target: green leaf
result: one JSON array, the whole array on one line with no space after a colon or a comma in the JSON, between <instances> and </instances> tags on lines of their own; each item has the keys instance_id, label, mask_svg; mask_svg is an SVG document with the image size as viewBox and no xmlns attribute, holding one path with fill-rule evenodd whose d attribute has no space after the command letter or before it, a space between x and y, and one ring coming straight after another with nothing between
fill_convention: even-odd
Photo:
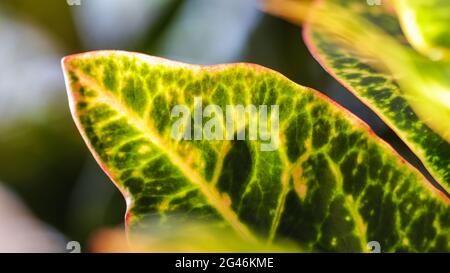
<instances>
[{"instance_id":1,"label":"green leaf","mask_svg":"<svg viewBox=\"0 0 450 273\"><path fill-rule=\"evenodd\" d=\"M4 10L14 18L25 20L51 34L54 38L59 40L60 44L65 46L69 50L76 50L83 46L79 38L73 14L73 6L68 5L66 1L56 0L47 0L45 4L39 3L38 1L18 0L14 1L1 1L0 5L0 9Z\"/></svg>"},{"instance_id":2,"label":"green leaf","mask_svg":"<svg viewBox=\"0 0 450 273\"><path fill-rule=\"evenodd\" d=\"M447 131L444 127L434 131L429 125L438 125L431 127L448 126L448 106L438 105L427 100L426 96L439 95L430 83L442 83L439 77L432 78L447 68L438 70L438 64L434 64L423 61L420 67L409 67L400 56L398 49L390 52L392 43L373 42L372 51L389 54L388 58L393 63L397 62L399 67L403 65L401 74L410 75L401 82L406 83L399 87L394 74L376 67L374 58L362 56L353 49L345 46L338 42L341 37L325 32L323 28L314 26L312 14L304 29L304 37L310 50L314 56L323 67L364 103L375 111L384 122L395 131L400 138L404 141L423 163L426 168L448 194L450 190L450 145L447 139L437 132ZM358 16L381 27L390 37L402 44L405 40L397 20L383 9L383 7L369 6L359 1L344 1L334 0L349 12L346 16L354 18ZM359 39L370 38L372 27L367 24L361 27ZM362 50L371 50L370 46L362 46L361 43L355 42L356 47L362 47ZM406 92L411 85L417 92ZM445 96L439 99L441 104L446 102ZM444 85L448 85L448 77L443 81L447 81Z\"/></svg>"},{"instance_id":3,"label":"green leaf","mask_svg":"<svg viewBox=\"0 0 450 273\"><path fill-rule=\"evenodd\" d=\"M450 31L449 27L450 23L450 1L446 0L393 0L395 6L403 29L408 40L416 49L434 60L439 60L443 59L450 60Z\"/></svg>"},{"instance_id":4,"label":"green leaf","mask_svg":"<svg viewBox=\"0 0 450 273\"><path fill-rule=\"evenodd\" d=\"M242 64L207 66L188 65L140 54L117 51L99 51L70 56L62 60L72 114L83 137L97 161L126 197L128 207L127 222L131 231L145 229L149 219L157 218L162 225L168 221L201 221L232 230L244 240L252 243L285 240L297 243L304 251L367 251L367 241L379 241L383 251L450 251L450 211L448 207L449 199L432 188L421 174L405 162L386 144L370 131L366 125L345 110L316 91L295 84L276 72L256 65ZM279 109L278 149L271 151L261 151L262 140L231 140L227 141L179 140L172 138L172 125L179 119L171 117L171 111L177 105L187 105L192 111L195 97L201 97L203 105L214 104L226 110L226 105L277 105ZM270 120L276 119L271 111ZM204 118L203 123L211 120Z\"/></svg>"}]
</instances>

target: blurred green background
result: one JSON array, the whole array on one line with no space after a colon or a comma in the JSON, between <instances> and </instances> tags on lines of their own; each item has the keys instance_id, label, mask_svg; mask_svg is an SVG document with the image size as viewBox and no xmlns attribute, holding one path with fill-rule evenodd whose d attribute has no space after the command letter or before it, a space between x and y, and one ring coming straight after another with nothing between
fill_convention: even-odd
<instances>
[{"instance_id":1,"label":"blurred green background","mask_svg":"<svg viewBox=\"0 0 450 273\"><path fill-rule=\"evenodd\" d=\"M0 217L0 251L65 251L67 241L75 240L81 243L83 251L88 251L88 241L99 228L122 227L126 204L119 192L100 169L88 152L70 116L59 59L68 54L100 49L116 49L136 51L189 63L206 64L241 62L252 62L277 70L297 83L320 90L354 112L371 125L378 134L390 142L417 166L418 162L392 132L369 110L324 72L309 53L302 40L301 29L261 12L258 0L80 0L81 6L71 6L64 0L1 0L0 5L0 59L3 63L0 67Z\"/></svg>"}]
</instances>

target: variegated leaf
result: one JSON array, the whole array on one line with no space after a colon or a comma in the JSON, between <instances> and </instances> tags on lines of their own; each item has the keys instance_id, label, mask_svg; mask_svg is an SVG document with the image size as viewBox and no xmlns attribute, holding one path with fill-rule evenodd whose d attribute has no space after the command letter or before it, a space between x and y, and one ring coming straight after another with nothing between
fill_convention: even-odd
<instances>
[{"instance_id":1,"label":"variegated leaf","mask_svg":"<svg viewBox=\"0 0 450 273\"><path fill-rule=\"evenodd\" d=\"M131 229L146 228L147 219L157 219L162 225L168 221L198 221L231 230L243 239L252 242L276 242L280 240L295 242L305 251L367 251L367 241L379 241L383 251L450 251L450 212L447 198L433 189L419 172L406 163L386 144L375 135L358 119L316 91L297 85L276 72L256 65L242 64L207 66L188 65L140 54L115 51L100 51L65 57L63 63L71 109L75 121L84 139L101 166L126 197L128 205L127 222ZM277 150L261 151L262 140L177 140L172 137L172 126L178 119L171 116L174 106L184 105L193 110L196 97L201 97L204 106L214 104L225 110L227 105L279 106L279 125ZM212 118L204 118L201 124L205 126ZM248 132L250 123L247 119L244 128ZM276 119L271 110L270 121ZM242 121L233 115L233 122Z\"/></svg>"}]
</instances>

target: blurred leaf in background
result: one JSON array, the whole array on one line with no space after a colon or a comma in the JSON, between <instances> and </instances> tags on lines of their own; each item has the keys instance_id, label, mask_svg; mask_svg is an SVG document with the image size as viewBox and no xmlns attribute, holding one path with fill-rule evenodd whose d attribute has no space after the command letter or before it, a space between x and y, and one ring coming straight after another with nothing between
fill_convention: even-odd
<instances>
[{"instance_id":1,"label":"blurred leaf in background","mask_svg":"<svg viewBox=\"0 0 450 273\"><path fill-rule=\"evenodd\" d=\"M77 34L77 30L73 19L72 10L74 8L67 5L66 1L58 0L32 1L34 0L3 0L0 5L0 8L12 16L14 16L17 21L26 21L30 24L45 31L55 39L69 51L75 51L80 49L80 40Z\"/></svg>"},{"instance_id":2,"label":"blurred leaf in background","mask_svg":"<svg viewBox=\"0 0 450 273\"><path fill-rule=\"evenodd\" d=\"M0 178L18 194L37 217L61 231L69 237L84 242L84 237L78 232L70 233L68 227L68 210L73 188L88 156L71 120L65 96L63 76L60 71L60 58L69 53L82 50L69 8L64 1L48 1L44 4L40 1L1 1L0 6L0 34L6 42L0 43L0 56L5 65L0 68ZM80 220L80 227L90 223ZM119 223L123 217L121 217L113 223ZM99 169L96 175L103 175ZM98 179L91 179L94 185ZM117 214L122 213L118 209Z\"/></svg>"},{"instance_id":3,"label":"blurred leaf in background","mask_svg":"<svg viewBox=\"0 0 450 273\"><path fill-rule=\"evenodd\" d=\"M4 64L0 69L0 151L0 178L20 195L37 216L59 229L63 229L66 203L70 189L86 155L80 141L73 132L74 128L65 109L67 105L64 98L62 77L58 64L65 47L58 43L55 35L41 27L34 19L46 17L38 7L35 13L25 13L21 11L23 1L2 2L5 7L0 9L0 35L6 42L0 43L0 56ZM9 6L10 2L14 2L14 6Z\"/></svg>"},{"instance_id":4,"label":"blurred leaf in background","mask_svg":"<svg viewBox=\"0 0 450 273\"><path fill-rule=\"evenodd\" d=\"M269 244L266 242L251 242L244 240L239 236L230 228L214 222L191 221L182 221L174 219L183 219L178 215L171 215L167 218L172 219L161 224L156 217L148 221L145 225L151 228L141 230L129 235L129 239L126 238L121 230L111 229L104 229L97 232L92 238L89 245L91 252L152 252L177 253L186 252L195 253L216 252L229 253L233 252L246 253L250 252L254 253L301 252L301 248L297 244L287 240L280 240Z\"/></svg>"},{"instance_id":5,"label":"blurred leaf in background","mask_svg":"<svg viewBox=\"0 0 450 273\"><path fill-rule=\"evenodd\" d=\"M0 225L0 253L9 252L60 252L64 251L65 240L60 234L34 217L22 203L21 200L10 191L3 186L0 185L0 217L2 220L2 225Z\"/></svg>"}]
</instances>

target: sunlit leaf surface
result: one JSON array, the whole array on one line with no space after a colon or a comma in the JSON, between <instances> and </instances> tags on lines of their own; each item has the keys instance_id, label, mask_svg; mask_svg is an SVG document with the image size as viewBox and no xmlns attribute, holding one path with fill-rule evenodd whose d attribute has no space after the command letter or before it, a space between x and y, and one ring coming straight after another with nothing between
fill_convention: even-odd
<instances>
[{"instance_id":1,"label":"sunlit leaf surface","mask_svg":"<svg viewBox=\"0 0 450 273\"><path fill-rule=\"evenodd\" d=\"M159 219L161 225L170 220L204 222L232 230L245 241L252 243L286 240L296 243L305 251L367 251L367 241L379 241L383 251L449 251L450 233L448 198L436 192L418 172L406 163L386 144L369 131L366 125L337 105L315 91L295 84L276 72L256 65L242 64L207 66L188 65L140 54L114 51L102 51L70 56L62 60L73 117L83 137L100 165L126 196L128 207L127 221L131 231L146 229L147 219ZM196 97L202 97L203 105L216 104L225 110L225 105L279 105L279 146L274 151L261 151L262 140L207 141L203 140L175 140L171 135L171 127L176 120L170 116L175 105L185 105L192 109Z\"/></svg>"},{"instance_id":2,"label":"sunlit leaf surface","mask_svg":"<svg viewBox=\"0 0 450 273\"><path fill-rule=\"evenodd\" d=\"M410 43L418 50L434 60L439 60L443 59L450 60L450 31L449 27L450 23L450 1L446 0L393 0L403 29Z\"/></svg>"}]
</instances>

